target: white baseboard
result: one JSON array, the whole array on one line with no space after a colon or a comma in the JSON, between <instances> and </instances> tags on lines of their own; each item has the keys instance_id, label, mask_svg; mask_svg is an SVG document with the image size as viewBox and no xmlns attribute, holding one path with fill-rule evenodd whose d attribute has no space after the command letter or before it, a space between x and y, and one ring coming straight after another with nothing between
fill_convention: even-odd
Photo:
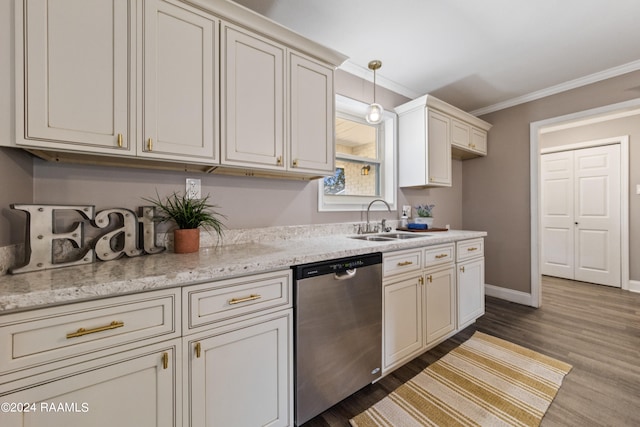
<instances>
[{"instance_id":1,"label":"white baseboard","mask_svg":"<svg viewBox=\"0 0 640 427\"><path fill-rule=\"evenodd\" d=\"M630 280L629 281L629 291L634 292L640 293L640 281Z\"/></svg>"},{"instance_id":2,"label":"white baseboard","mask_svg":"<svg viewBox=\"0 0 640 427\"><path fill-rule=\"evenodd\" d=\"M492 285L488 284L485 284L485 294L489 296L520 304L530 306L532 306L532 298L531 294L520 291L510 289Z\"/></svg>"}]
</instances>

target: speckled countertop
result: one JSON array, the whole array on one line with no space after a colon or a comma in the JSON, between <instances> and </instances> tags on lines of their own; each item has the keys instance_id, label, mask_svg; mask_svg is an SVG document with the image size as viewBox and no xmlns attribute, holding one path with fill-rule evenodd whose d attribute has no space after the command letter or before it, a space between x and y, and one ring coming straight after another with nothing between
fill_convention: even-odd
<instances>
[{"instance_id":1,"label":"speckled countertop","mask_svg":"<svg viewBox=\"0 0 640 427\"><path fill-rule=\"evenodd\" d=\"M351 239L348 234L335 234L319 236L310 236L298 233L275 239L258 239L254 242L229 244L203 248L197 253L180 255L170 252L133 258L122 258L118 260L21 274L0 276L0 314L50 305L193 284L256 273L285 269L295 265L374 252L386 252L487 236L485 232L452 230L422 236L418 238L398 240L387 242L374 242Z\"/></svg>"}]
</instances>

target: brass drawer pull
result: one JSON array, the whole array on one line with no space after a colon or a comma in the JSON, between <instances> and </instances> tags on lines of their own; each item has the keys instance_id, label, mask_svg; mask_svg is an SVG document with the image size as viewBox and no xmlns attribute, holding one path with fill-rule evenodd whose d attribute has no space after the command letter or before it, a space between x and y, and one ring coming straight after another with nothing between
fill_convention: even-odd
<instances>
[{"instance_id":1,"label":"brass drawer pull","mask_svg":"<svg viewBox=\"0 0 640 427\"><path fill-rule=\"evenodd\" d=\"M163 369L168 369L169 360L169 356L167 352L164 352L162 356Z\"/></svg>"},{"instance_id":2,"label":"brass drawer pull","mask_svg":"<svg viewBox=\"0 0 640 427\"><path fill-rule=\"evenodd\" d=\"M402 262L398 262L397 265L398 266L403 267L401 266L406 266L411 265L414 263L411 261L406 261Z\"/></svg>"},{"instance_id":3,"label":"brass drawer pull","mask_svg":"<svg viewBox=\"0 0 640 427\"><path fill-rule=\"evenodd\" d=\"M201 356L201 343L199 342L198 341L195 345L195 353L197 358L200 358Z\"/></svg>"},{"instance_id":4,"label":"brass drawer pull","mask_svg":"<svg viewBox=\"0 0 640 427\"><path fill-rule=\"evenodd\" d=\"M430 283L434 282L433 281L433 279L432 275L429 275L427 278L429 282Z\"/></svg>"},{"instance_id":5,"label":"brass drawer pull","mask_svg":"<svg viewBox=\"0 0 640 427\"><path fill-rule=\"evenodd\" d=\"M282 156L278 156L276 160L277 165L282 165Z\"/></svg>"},{"instance_id":6,"label":"brass drawer pull","mask_svg":"<svg viewBox=\"0 0 640 427\"><path fill-rule=\"evenodd\" d=\"M470 247L472 248L468 248L467 251L475 251L479 249L476 247Z\"/></svg>"},{"instance_id":7,"label":"brass drawer pull","mask_svg":"<svg viewBox=\"0 0 640 427\"><path fill-rule=\"evenodd\" d=\"M148 151L153 151L153 142L152 138L149 138L148 141L147 148L148 146Z\"/></svg>"},{"instance_id":8,"label":"brass drawer pull","mask_svg":"<svg viewBox=\"0 0 640 427\"><path fill-rule=\"evenodd\" d=\"M104 331L119 328L124 326L124 322L117 321L113 321L108 325L91 329L80 328L75 332L67 334L66 337L68 339L72 338L79 337L90 334Z\"/></svg>"},{"instance_id":9,"label":"brass drawer pull","mask_svg":"<svg viewBox=\"0 0 640 427\"><path fill-rule=\"evenodd\" d=\"M425 284L424 279L425 278L421 276L418 280L420 285L424 285Z\"/></svg>"},{"instance_id":10,"label":"brass drawer pull","mask_svg":"<svg viewBox=\"0 0 640 427\"><path fill-rule=\"evenodd\" d=\"M435 258L438 259L446 258L449 255L447 254L438 254L440 255L436 255Z\"/></svg>"},{"instance_id":11,"label":"brass drawer pull","mask_svg":"<svg viewBox=\"0 0 640 427\"><path fill-rule=\"evenodd\" d=\"M292 163L293 168L294 167L298 167L298 159L294 159Z\"/></svg>"},{"instance_id":12,"label":"brass drawer pull","mask_svg":"<svg viewBox=\"0 0 640 427\"><path fill-rule=\"evenodd\" d=\"M119 133L117 137L117 144L119 148L122 148L123 146L123 137L121 133Z\"/></svg>"},{"instance_id":13,"label":"brass drawer pull","mask_svg":"<svg viewBox=\"0 0 640 427\"><path fill-rule=\"evenodd\" d=\"M465 268L463 265L461 268L460 266L460 270L463 274L465 272Z\"/></svg>"},{"instance_id":14,"label":"brass drawer pull","mask_svg":"<svg viewBox=\"0 0 640 427\"><path fill-rule=\"evenodd\" d=\"M239 299L233 298L227 302L229 303L227 304L232 305L237 304L254 300L260 299L262 295L256 294L251 294L250 296L242 298L237 298Z\"/></svg>"}]
</instances>

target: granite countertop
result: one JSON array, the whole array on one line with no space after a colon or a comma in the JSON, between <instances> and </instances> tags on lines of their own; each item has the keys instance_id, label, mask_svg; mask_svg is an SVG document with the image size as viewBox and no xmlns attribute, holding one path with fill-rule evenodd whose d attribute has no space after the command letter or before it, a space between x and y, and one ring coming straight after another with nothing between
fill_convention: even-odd
<instances>
[{"instance_id":1,"label":"granite countertop","mask_svg":"<svg viewBox=\"0 0 640 427\"><path fill-rule=\"evenodd\" d=\"M295 265L375 252L384 252L438 244L486 236L486 232L451 230L446 232L431 233L417 238L380 242L351 239L345 234L310 237L295 236L287 238L202 248L198 253L177 255L171 252L90 264L21 274L0 276L0 314L36 308L53 304L59 304L186 285L263 272L285 269Z\"/></svg>"}]
</instances>

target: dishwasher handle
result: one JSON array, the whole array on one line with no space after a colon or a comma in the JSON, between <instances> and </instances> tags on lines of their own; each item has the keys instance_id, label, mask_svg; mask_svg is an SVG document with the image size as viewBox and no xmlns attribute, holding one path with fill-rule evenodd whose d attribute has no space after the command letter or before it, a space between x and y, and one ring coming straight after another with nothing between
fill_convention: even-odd
<instances>
[{"instance_id":1,"label":"dishwasher handle","mask_svg":"<svg viewBox=\"0 0 640 427\"><path fill-rule=\"evenodd\" d=\"M337 280L348 280L353 278L356 276L357 270L356 268L352 269L348 269L338 273L334 273L334 279Z\"/></svg>"}]
</instances>

